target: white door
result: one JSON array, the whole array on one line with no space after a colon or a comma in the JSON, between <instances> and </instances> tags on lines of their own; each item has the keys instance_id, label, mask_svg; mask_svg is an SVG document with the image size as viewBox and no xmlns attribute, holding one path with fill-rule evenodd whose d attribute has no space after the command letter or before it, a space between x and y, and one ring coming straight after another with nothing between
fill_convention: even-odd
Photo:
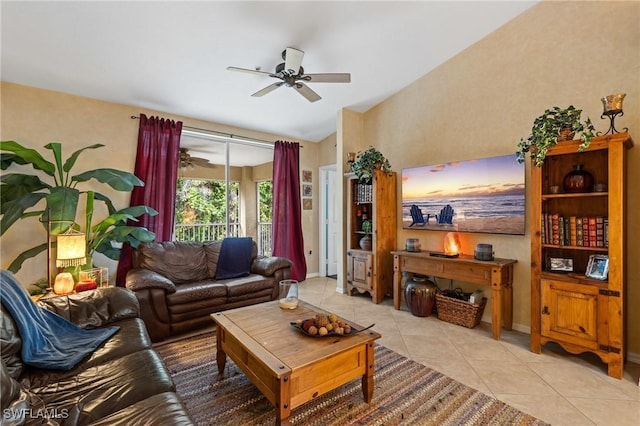
<instances>
[{"instance_id":1,"label":"white door","mask_svg":"<svg viewBox=\"0 0 640 426\"><path fill-rule=\"evenodd\" d=\"M337 247L338 241L337 228L337 221L339 216L337 210L336 196L337 174L335 165L320 169L321 187L320 225L320 245L321 249L320 258L320 276L326 276L337 275Z\"/></svg>"}]
</instances>

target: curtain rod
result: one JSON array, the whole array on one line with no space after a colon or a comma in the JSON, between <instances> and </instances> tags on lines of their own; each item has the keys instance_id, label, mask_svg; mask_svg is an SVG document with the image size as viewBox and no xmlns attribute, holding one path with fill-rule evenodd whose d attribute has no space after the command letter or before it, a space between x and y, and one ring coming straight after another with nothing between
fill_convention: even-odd
<instances>
[{"instance_id":1,"label":"curtain rod","mask_svg":"<svg viewBox=\"0 0 640 426\"><path fill-rule=\"evenodd\" d=\"M242 136L205 129L183 125L184 133L190 136L198 137L211 138L211 137L224 140L250 145L266 147L273 149L275 143L254 138L250 138ZM139 116L131 116L130 119L139 119Z\"/></svg>"}]
</instances>

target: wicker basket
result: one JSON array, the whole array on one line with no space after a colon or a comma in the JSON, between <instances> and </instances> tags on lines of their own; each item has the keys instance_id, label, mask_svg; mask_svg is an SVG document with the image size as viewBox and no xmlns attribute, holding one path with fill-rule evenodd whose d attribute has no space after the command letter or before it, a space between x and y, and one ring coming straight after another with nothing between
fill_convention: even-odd
<instances>
[{"instance_id":1,"label":"wicker basket","mask_svg":"<svg viewBox=\"0 0 640 426\"><path fill-rule=\"evenodd\" d=\"M479 324L481 320L487 301L485 296L480 305L473 304L465 301L445 296L441 294L436 294L436 301L437 316L441 320L469 328L473 328Z\"/></svg>"}]
</instances>

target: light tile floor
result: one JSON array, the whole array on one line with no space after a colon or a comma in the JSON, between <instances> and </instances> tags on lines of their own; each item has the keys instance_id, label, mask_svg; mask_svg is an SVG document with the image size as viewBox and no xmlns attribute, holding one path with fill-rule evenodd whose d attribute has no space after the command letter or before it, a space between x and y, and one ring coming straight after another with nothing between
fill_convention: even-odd
<instances>
[{"instance_id":1,"label":"light tile floor","mask_svg":"<svg viewBox=\"0 0 640 426\"><path fill-rule=\"evenodd\" d=\"M529 334L503 330L501 341L491 338L490 324L482 323L473 329L469 329L441 321L432 316L424 318L413 316L403 303L401 310L395 310L391 299L387 298L379 305L374 304L367 294L350 296L336 292L337 281L329 278L311 278L299 284L300 298L323 309L365 326L375 323L374 329L384 336L377 342L395 351L554 425L640 426L640 364L626 363L623 380L607 377L605 365L594 354L571 355L554 343L544 345L542 355L529 352Z\"/></svg>"}]
</instances>

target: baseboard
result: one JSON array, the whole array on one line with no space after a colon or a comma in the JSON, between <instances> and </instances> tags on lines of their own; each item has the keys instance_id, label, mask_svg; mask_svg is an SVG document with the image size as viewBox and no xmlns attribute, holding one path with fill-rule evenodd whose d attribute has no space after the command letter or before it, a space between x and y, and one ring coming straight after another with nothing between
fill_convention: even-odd
<instances>
[{"instance_id":1,"label":"baseboard","mask_svg":"<svg viewBox=\"0 0 640 426\"><path fill-rule=\"evenodd\" d=\"M317 272L313 273L309 273L307 274L305 279L316 278L314 277L319 277L319 273Z\"/></svg>"},{"instance_id":2,"label":"baseboard","mask_svg":"<svg viewBox=\"0 0 640 426\"><path fill-rule=\"evenodd\" d=\"M640 353L628 352L627 351L626 358L626 362L631 362L635 363L640 364ZM513 324L512 328L513 330L527 334L531 335L530 326L520 324Z\"/></svg>"},{"instance_id":3,"label":"baseboard","mask_svg":"<svg viewBox=\"0 0 640 426\"><path fill-rule=\"evenodd\" d=\"M521 324L514 324L516 323L512 324L512 328L513 330L527 334L531 335L530 326Z\"/></svg>"},{"instance_id":4,"label":"baseboard","mask_svg":"<svg viewBox=\"0 0 640 426\"><path fill-rule=\"evenodd\" d=\"M627 352L626 361L635 363L640 364L640 353Z\"/></svg>"}]
</instances>

